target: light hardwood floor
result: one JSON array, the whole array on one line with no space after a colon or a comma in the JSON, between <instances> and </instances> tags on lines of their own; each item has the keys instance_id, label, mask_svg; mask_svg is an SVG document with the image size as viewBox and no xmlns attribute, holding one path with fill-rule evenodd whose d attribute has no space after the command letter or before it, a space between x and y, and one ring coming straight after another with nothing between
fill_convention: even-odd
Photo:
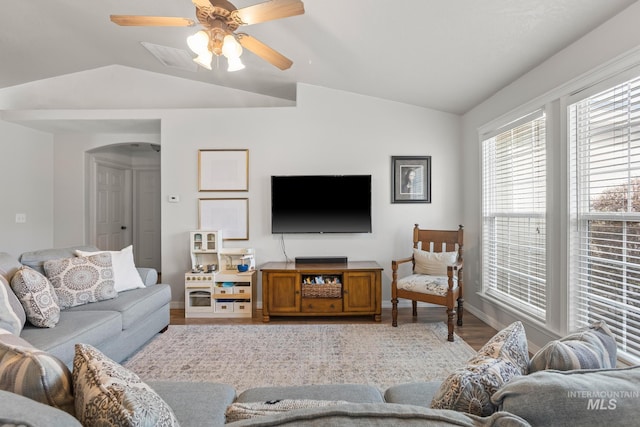
<instances>
[{"instance_id":1,"label":"light hardwood floor","mask_svg":"<svg viewBox=\"0 0 640 427\"><path fill-rule=\"evenodd\" d=\"M480 349L497 331L466 311L463 317L464 324L460 327L456 326L455 333L476 350ZM185 319L183 310L171 309L170 325L199 324L262 324L262 313L259 309L256 318L217 318L213 319L197 318ZM372 316L342 317L280 317L272 316L269 324L299 324L322 323L373 323ZM422 323L442 322L446 321L445 308L428 308L424 307L418 308L418 318L413 318L409 307L399 308L398 324L415 322ZM391 309L383 308L381 323L391 325Z\"/></svg>"}]
</instances>

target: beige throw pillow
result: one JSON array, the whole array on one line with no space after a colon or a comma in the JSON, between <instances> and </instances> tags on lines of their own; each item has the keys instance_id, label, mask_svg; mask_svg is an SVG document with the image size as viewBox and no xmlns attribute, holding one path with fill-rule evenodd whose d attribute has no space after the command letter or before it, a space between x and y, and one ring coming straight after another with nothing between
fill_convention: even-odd
<instances>
[{"instance_id":1,"label":"beige throw pillow","mask_svg":"<svg viewBox=\"0 0 640 427\"><path fill-rule=\"evenodd\" d=\"M419 249L413 249L415 264L414 273L437 276L443 276L447 274L447 266L455 264L457 260L458 251L450 252L429 252Z\"/></svg>"},{"instance_id":2,"label":"beige throw pillow","mask_svg":"<svg viewBox=\"0 0 640 427\"><path fill-rule=\"evenodd\" d=\"M60 315L60 308L55 290L47 278L30 267L22 266L14 275L11 282L11 286L15 294L20 301L26 313L27 320L35 326L40 327L53 327L58 323Z\"/></svg>"},{"instance_id":3,"label":"beige throw pillow","mask_svg":"<svg viewBox=\"0 0 640 427\"><path fill-rule=\"evenodd\" d=\"M45 261L44 269L58 297L59 303L62 308L66 308L113 298L117 296L114 286L112 262L110 253L106 252L84 257L75 257Z\"/></svg>"}]
</instances>

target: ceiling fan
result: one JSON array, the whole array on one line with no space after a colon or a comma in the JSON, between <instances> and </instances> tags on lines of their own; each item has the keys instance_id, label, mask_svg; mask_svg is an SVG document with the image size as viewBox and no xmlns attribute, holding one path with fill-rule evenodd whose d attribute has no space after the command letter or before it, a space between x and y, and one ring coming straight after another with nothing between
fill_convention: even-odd
<instances>
[{"instance_id":1,"label":"ceiling fan","mask_svg":"<svg viewBox=\"0 0 640 427\"><path fill-rule=\"evenodd\" d=\"M245 68L240 59L243 47L247 49L271 64L282 70L290 68L293 62L280 53L246 33L235 32L239 27L304 14L304 3L300 0L272 0L239 9L227 0L191 0L196 8L196 17L203 29L188 38L187 42L191 50L198 55L193 61L210 70L213 55L219 56L223 55L228 59L230 72ZM110 15L111 21L122 26L192 26L196 23L191 19L180 17L124 15Z\"/></svg>"}]
</instances>

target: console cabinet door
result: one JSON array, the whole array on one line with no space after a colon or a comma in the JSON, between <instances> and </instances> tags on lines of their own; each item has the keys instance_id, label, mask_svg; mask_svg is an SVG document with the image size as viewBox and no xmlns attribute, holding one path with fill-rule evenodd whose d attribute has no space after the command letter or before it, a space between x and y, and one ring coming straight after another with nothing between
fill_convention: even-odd
<instances>
[{"instance_id":1,"label":"console cabinet door","mask_svg":"<svg viewBox=\"0 0 640 427\"><path fill-rule=\"evenodd\" d=\"M370 272L345 272L343 296L345 312L375 312L376 308L376 296L379 292L377 290L380 286L378 282L376 273Z\"/></svg>"},{"instance_id":2,"label":"console cabinet door","mask_svg":"<svg viewBox=\"0 0 640 427\"><path fill-rule=\"evenodd\" d=\"M294 313L300 311L301 296L301 280L299 274L295 273L283 273L273 272L266 274L267 278L267 299L268 309L270 314L287 313Z\"/></svg>"}]
</instances>

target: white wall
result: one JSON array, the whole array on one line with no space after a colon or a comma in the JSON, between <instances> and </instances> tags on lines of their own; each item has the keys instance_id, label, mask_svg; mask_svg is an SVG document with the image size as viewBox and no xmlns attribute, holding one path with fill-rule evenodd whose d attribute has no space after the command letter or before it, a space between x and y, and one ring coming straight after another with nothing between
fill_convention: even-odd
<instances>
[{"instance_id":1,"label":"white wall","mask_svg":"<svg viewBox=\"0 0 640 427\"><path fill-rule=\"evenodd\" d=\"M566 229L562 206L565 201L566 187L562 178L563 162L566 158L562 139L561 124L556 121L561 107L557 97L561 87L579 86L580 80L593 73L592 80L605 75L608 69L621 68L615 64L640 48L640 33L637 29L637 24L640 20L640 3L636 3L623 12L551 58L464 115L462 131L463 167L462 191L465 231L465 256L466 306L494 327L500 328L516 320L524 320L530 344L539 346L565 332L567 285L565 275L566 267L565 258L550 257L549 306L546 324L527 319L520 313L506 310L492 302L477 295L481 285L480 254L480 239L481 227L480 146L478 129L525 106L541 107L548 103L552 119L552 134L555 139L551 141L548 159L550 166L548 170L554 180L551 186L552 200L548 205L550 213L548 239L552 242L551 253L555 255L562 254Z\"/></svg>"},{"instance_id":2,"label":"white wall","mask_svg":"<svg viewBox=\"0 0 640 427\"><path fill-rule=\"evenodd\" d=\"M270 229L270 175L281 174L372 174L373 234L312 235L285 235L287 256L341 255L353 260L374 260L384 267L383 302L390 301L390 266L392 258L410 255L412 227L414 223L438 227L457 227L461 217L460 200L455 190L459 185L458 175L455 171L458 165L459 117L435 111L302 84L298 89L298 106L290 108L213 110L187 110L168 112L162 118L162 192L163 278L173 286L174 300L181 299L183 274L190 266L188 232L198 227L198 198L221 197L249 197L249 241L227 241L224 246L255 247L257 264L285 260L280 248L279 235L272 235ZM249 192L232 193L198 192L197 157L198 149L249 148L250 168ZM433 167L432 204L390 204L390 167L392 155L431 155ZM167 203L168 195L178 195L181 203Z\"/></svg>"},{"instance_id":3,"label":"white wall","mask_svg":"<svg viewBox=\"0 0 640 427\"><path fill-rule=\"evenodd\" d=\"M160 142L162 150L162 280L172 285L174 307L183 305L183 274L190 266L187 232L198 228L198 197L249 197L249 241L226 242L226 246L247 246L256 248L258 264L284 259L278 236L272 235L270 229L270 176L274 174L372 174L373 234L312 235L287 235L285 239L288 256L341 255L353 260L376 260L383 268L383 303L390 305L390 265L392 259L410 254L413 223L436 228L445 227L456 228L462 219L461 200L457 191L460 187L460 116L319 87L300 85L298 89L298 105L294 107L206 109L101 110L100 100L104 94L98 94L92 110L49 110L47 114L34 109L33 117L102 120L130 118L161 120L161 135L137 135L70 133L56 134L53 139L53 166L49 164L53 185L54 211L50 233L56 232L51 244L59 247L86 242L85 206L86 202L85 174L87 150L109 144L127 142ZM228 193L198 192L197 163L198 150L211 148L247 148L250 154L249 192ZM432 204L391 204L391 159L393 155L432 155ZM180 195L180 203L167 203L168 195ZM30 112L24 109L19 116L28 121ZM75 108L74 100L67 100L65 106ZM65 84L72 86L74 81L64 78ZM60 91L60 81L56 79L55 90ZM84 106L88 102L85 96L79 102ZM108 92L111 87L94 86ZM29 197L37 198L41 194L35 193Z\"/></svg>"},{"instance_id":4,"label":"white wall","mask_svg":"<svg viewBox=\"0 0 640 427\"><path fill-rule=\"evenodd\" d=\"M53 243L53 164L51 160L53 153L53 137L49 134L6 122L0 121L0 156L2 168L0 176L0 193L2 200L0 204L0 251L16 256L26 251L51 247ZM16 213L25 213L27 222L18 224L14 221Z\"/></svg>"}]
</instances>

